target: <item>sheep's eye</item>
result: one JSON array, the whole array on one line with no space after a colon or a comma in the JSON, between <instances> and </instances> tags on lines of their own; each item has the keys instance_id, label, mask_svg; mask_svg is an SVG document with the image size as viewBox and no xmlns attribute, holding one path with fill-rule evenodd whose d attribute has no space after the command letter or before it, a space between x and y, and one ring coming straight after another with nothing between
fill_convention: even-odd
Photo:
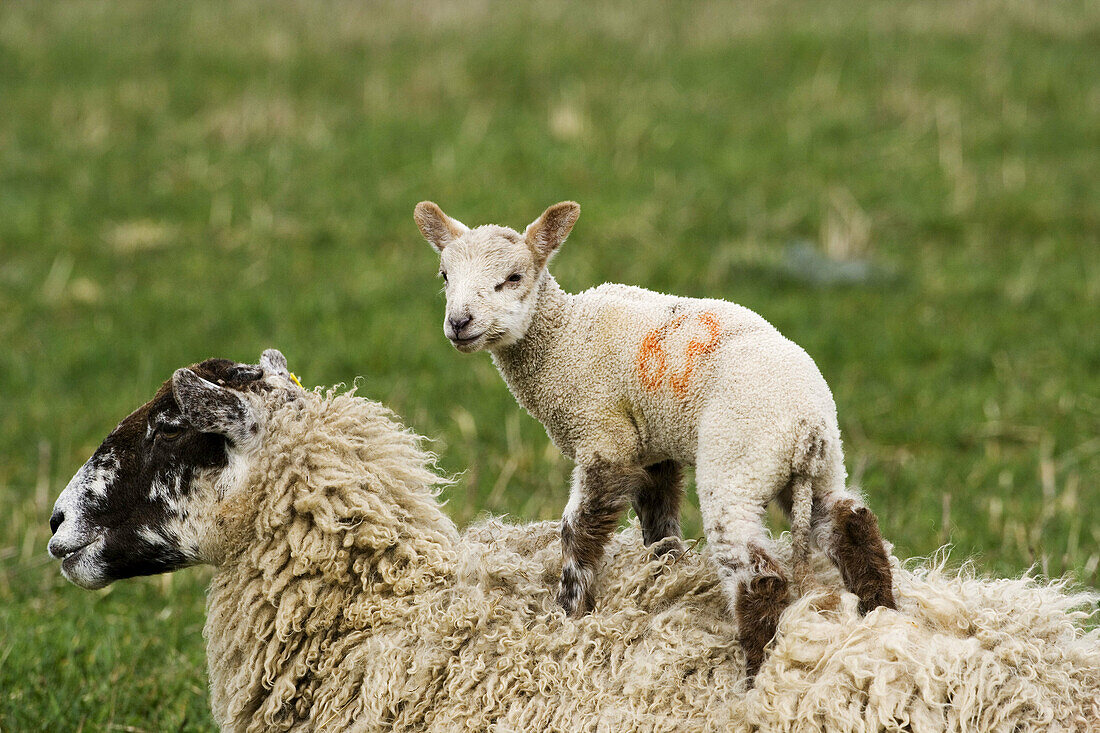
<instances>
[{"instance_id":1,"label":"sheep's eye","mask_svg":"<svg viewBox=\"0 0 1100 733\"><path fill-rule=\"evenodd\" d=\"M157 437L169 441L177 439L183 434L183 430L181 426L169 424L164 424L157 429Z\"/></svg>"},{"instance_id":2,"label":"sheep's eye","mask_svg":"<svg viewBox=\"0 0 1100 733\"><path fill-rule=\"evenodd\" d=\"M446 284L447 280L447 276L446 272L440 270L439 275L443 280Z\"/></svg>"}]
</instances>

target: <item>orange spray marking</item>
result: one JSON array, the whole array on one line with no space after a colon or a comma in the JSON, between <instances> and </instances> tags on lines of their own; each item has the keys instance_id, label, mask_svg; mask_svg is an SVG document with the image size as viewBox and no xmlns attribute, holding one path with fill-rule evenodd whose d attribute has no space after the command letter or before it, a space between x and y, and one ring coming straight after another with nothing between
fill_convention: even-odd
<instances>
[{"instance_id":1,"label":"orange spray marking","mask_svg":"<svg viewBox=\"0 0 1100 733\"><path fill-rule=\"evenodd\" d=\"M709 312L705 312L698 315L700 322L707 331L707 340L701 341L693 338L688 344L685 354L686 358L684 370L679 376L672 376L670 380L673 391L679 398L683 399L687 397L688 385L696 364L699 359L712 351L719 345L719 326L714 314Z\"/></svg>"},{"instance_id":2,"label":"orange spray marking","mask_svg":"<svg viewBox=\"0 0 1100 733\"><path fill-rule=\"evenodd\" d=\"M689 315L683 315L647 333L640 346L637 358L637 370L640 382L647 390L656 391L664 382L667 369L667 351L663 343L671 331L678 329L687 319ZM683 371L679 374L670 374L667 379L675 395L681 399L687 398L689 384L698 361L718 347L720 341L718 320L712 312L704 312L696 315L706 332L705 340L691 339L685 350L685 363Z\"/></svg>"},{"instance_id":3,"label":"orange spray marking","mask_svg":"<svg viewBox=\"0 0 1100 733\"><path fill-rule=\"evenodd\" d=\"M650 331L644 338L640 347L637 360L637 369L640 381L646 388L652 391L658 389L662 383L666 368L666 353L663 343L669 331L678 327L686 319L685 315Z\"/></svg>"}]
</instances>

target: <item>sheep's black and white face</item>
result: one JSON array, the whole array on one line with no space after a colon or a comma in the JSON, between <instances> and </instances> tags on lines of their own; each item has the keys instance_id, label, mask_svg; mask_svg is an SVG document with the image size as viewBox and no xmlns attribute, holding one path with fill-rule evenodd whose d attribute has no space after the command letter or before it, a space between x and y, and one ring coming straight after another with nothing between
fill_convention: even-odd
<instances>
[{"instance_id":1,"label":"sheep's black and white face","mask_svg":"<svg viewBox=\"0 0 1100 733\"><path fill-rule=\"evenodd\" d=\"M257 366L215 358L175 372L150 401L122 421L72 479L56 501L51 520L50 554L61 561L62 575L81 587L95 589L123 578L171 571L192 564L217 561L210 543L211 507L247 473L248 457L263 439L262 397L276 388L293 392L295 387L283 357L276 350L267 350Z\"/></svg>"}]
</instances>

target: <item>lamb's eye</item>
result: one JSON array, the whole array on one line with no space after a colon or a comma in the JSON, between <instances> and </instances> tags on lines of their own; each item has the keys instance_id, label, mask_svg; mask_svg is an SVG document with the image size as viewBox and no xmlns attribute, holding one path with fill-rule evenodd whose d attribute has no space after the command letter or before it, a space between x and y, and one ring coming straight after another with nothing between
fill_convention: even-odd
<instances>
[{"instance_id":1,"label":"lamb's eye","mask_svg":"<svg viewBox=\"0 0 1100 733\"><path fill-rule=\"evenodd\" d=\"M498 284L495 288L496 292L502 290L505 285L509 283L515 283L519 282L522 278L522 273L514 273L506 279L506 281Z\"/></svg>"},{"instance_id":2,"label":"lamb's eye","mask_svg":"<svg viewBox=\"0 0 1100 733\"><path fill-rule=\"evenodd\" d=\"M439 275L443 280L446 284L447 280L447 276L446 272L440 270Z\"/></svg>"}]
</instances>

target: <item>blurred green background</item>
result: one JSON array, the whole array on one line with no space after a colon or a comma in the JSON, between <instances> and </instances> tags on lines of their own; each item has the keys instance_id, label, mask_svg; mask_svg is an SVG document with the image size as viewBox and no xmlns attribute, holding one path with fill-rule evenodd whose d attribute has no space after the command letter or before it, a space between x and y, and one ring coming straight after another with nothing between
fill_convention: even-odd
<instances>
[{"instance_id":1,"label":"blurred green background","mask_svg":"<svg viewBox=\"0 0 1100 733\"><path fill-rule=\"evenodd\" d=\"M758 311L814 356L836 395L850 470L902 558L931 553L947 541L985 572L1019 574L1030 566L1097 586L1100 531L1100 5L1093 2L683 2L233 2L202 0L191 3L0 2L0 730L209 730L201 629L208 568L128 582L91 594L64 583L45 551L51 502L108 431L178 367L213 355L254 362L264 347L278 346L308 386L362 379L360 393L387 403L434 443L446 471L462 472L445 509L462 524L489 510L525 520L556 517L566 502L569 465L514 402L486 355L459 356L444 339L436 259L411 222L414 203L429 197L464 222L524 226L553 201L576 199L585 213L552 267L565 288L576 291L610 279L686 295L728 298ZM687 535L700 534L693 494L685 514Z\"/></svg>"}]
</instances>

